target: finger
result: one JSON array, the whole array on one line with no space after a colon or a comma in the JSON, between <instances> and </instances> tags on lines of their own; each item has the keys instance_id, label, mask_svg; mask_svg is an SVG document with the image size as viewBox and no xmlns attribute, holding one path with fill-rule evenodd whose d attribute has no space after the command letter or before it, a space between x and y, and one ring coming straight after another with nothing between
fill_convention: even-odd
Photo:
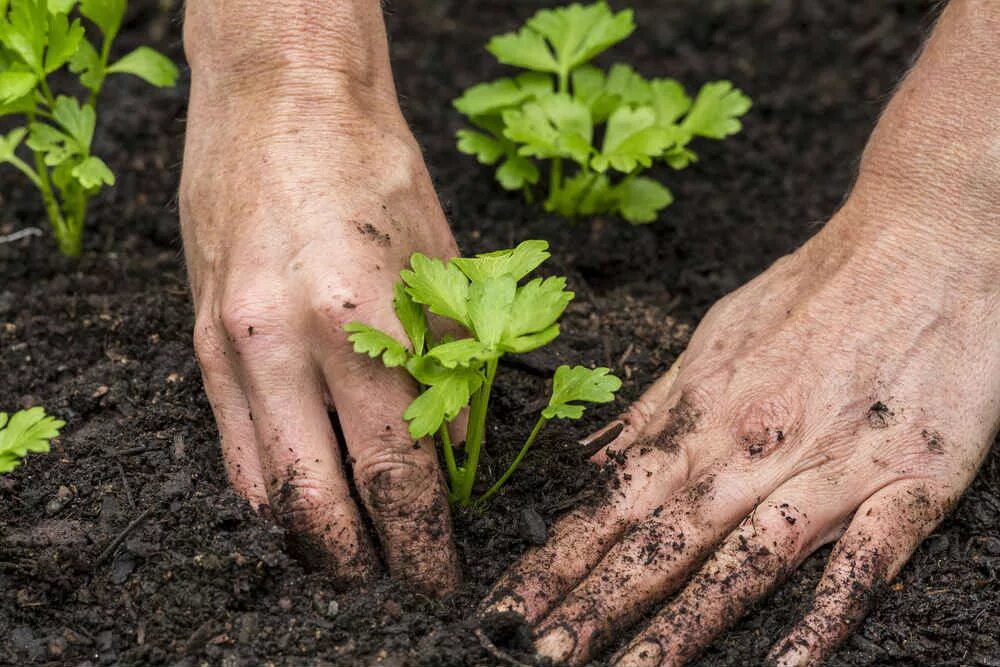
<instances>
[{"instance_id":1,"label":"finger","mask_svg":"<svg viewBox=\"0 0 1000 667\"><path fill-rule=\"evenodd\" d=\"M684 357L684 352L677 358L667 372L663 375L636 401L628 409L625 413L601 429L580 441L585 453L592 456L592 462L602 466L607 460L606 448L611 447L619 450L633 443L643 434L649 431L648 427L657 416L667 418L669 408L674 406L668 401L675 381L679 373Z\"/></svg>"},{"instance_id":2,"label":"finger","mask_svg":"<svg viewBox=\"0 0 1000 667\"><path fill-rule=\"evenodd\" d=\"M535 648L542 655L555 661L576 665L585 663L591 655L608 643L614 632L635 623L653 604L678 588L714 545L746 515L754 505L754 497L746 494L741 484L709 474L689 483L626 535L620 543L614 546L588 576L543 622L537 633Z\"/></svg>"},{"instance_id":3,"label":"finger","mask_svg":"<svg viewBox=\"0 0 1000 667\"><path fill-rule=\"evenodd\" d=\"M436 594L450 593L459 585L460 573L457 554L452 543L452 532L446 486L438 462L433 438L425 438L415 443L402 416L416 396L416 386L402 369L385 369L379 361L353 352L341 330L332 333L329 351L322 364L337 410L349 454L352 458L353 473L358 492L378 533L387 567L392 575L410 581L424 590ZM395 318L380 318L376 313L368 313L359 318L404 341L405 335Z\"/></svg>"},{"instance_id":4,"label":"finger","mask_svg":"<svg viewBox=\"0 0 1000 667\"><path fill-rule=\"evenodd\" d=\"M230 365L229 357L232 353L225 341L225 337L218 333L214 326L198 323L195 328L194 347L201 369L205 391L219 430L220 444L228 478L233 488L256 508L267 505L268 498L256 442L256 436L250 414L250 408L242 389Z\"/></svg>"},{"instance_id":5,"label":"finger","mask_svg":"<svg viewBox=\"0 0 1000 667\"><path fill-rule=\"evenodd\" d=\"M864 617L880 589L891 581L919 544L941 520L952 502L933 492L923 481L907 481L894 484L875 494L859 507L845 534L837 543L815 592L810 610L784 639L777 643L769 654L769 661L780 667L818 666Z\"/></svg>"},{"instance_id":6,"label":"finger","mask_svg":"<svg viewBox=\"0 0 1000 667\"><path fill-rule=\"evenodd\" d=\"M258 448L263 466L271 511L277 521L289 530L292 543L309 563L331 567L346 584L370 579L376 571L377 560L344 475L337 442L323 397L323 386L309 357L288 344L282 337L280 325L267 323L259 317L252 326L244 320L231 318L227 330L239 355L241 381L251 409Z\"/></svg>"},{"instance_id":7,"label":"finger","mask_svg":"<svg viewBox=\"0 0 1000 667\"><path fill-rule=\"evenodd\" d=\"M725 540L687 585L649 624L642 632L618 653L612 661L613 667L662 667L684 664L726 627L740 618L749 606L768 594L789 572L793 570L820 544L833 538L827 526L839 524L841 518L824 509L838 506L833 503L822 503L817 510L805 510L817 506L815 491L808 482L797 480L795 486L785 485L756 507Z\"/></svg>"},{"instance_id":8,"label":"finger","mask_svg":"<svg viewBox=\"0 0 1000 667\"><path fill-rule=\"evenodd\" d=\"M687 480L688 464L682 450L666 451L658 448L633 445L616 457L614 475L601 498L575 510L554 523L547 543L530 551L501 578L483 603L482 615L506 612L519 613L528 623L535 624L569 591L593 569L626 532L666 500Z\"/></svg>"}]
</instances>

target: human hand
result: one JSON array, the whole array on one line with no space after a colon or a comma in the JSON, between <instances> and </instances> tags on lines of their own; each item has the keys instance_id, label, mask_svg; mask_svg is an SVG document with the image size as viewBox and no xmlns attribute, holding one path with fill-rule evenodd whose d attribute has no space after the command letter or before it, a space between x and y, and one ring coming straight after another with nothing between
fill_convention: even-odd
<instances>
[{"instance_id":1,"label":"human hand","mask_svg":"<svg viewBox=\"0 0 1000 667\"><path fill-rule=\"evenodd\" d=\"M378 560L350 491L349 474L377 531L388 571L437 593L448 593L459 582L447 502L432 440L414 443L401 416L417 390L405 373L353 352L341 326L356 319L407 340L391 308L394 281L414 251L445 259L458 253L418 148L397 106L378 3L344 3L324 33L323 19L298 27L296 15L314 21L298 2L272 4L191 2L187 5L186 42L193 78L180 201L183 238L196 312L194 339L207 394L217 421L227 473L236 490L288 527L309 561L330 566L346 580L365 580L376 571ZM344 439L339 444L327 412L335 407ZM281 36L260 33L281 26L297 43L281 44ZM316 54L330 51L335 62Z\"/></svg>"}]
</instances>

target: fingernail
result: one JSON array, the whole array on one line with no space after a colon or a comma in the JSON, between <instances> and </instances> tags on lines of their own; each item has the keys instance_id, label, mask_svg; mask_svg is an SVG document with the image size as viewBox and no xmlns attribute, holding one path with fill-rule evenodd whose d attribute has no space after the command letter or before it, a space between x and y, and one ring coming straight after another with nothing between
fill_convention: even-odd
<instances>
[{"instance_id":1,"label":"fingernail","mask_svg":"<svg viewBox=\"0 0 1000 667\"><path fill-rule=\"evenodd\" d=\"M537 653L557 663L560 663L568 659L572 654L575 648L576 642L575 638L565 627L558 627L545 634L535 641L535 648Z\"/></svg>"},{"instance_id":2,"label":"fingernail","mask_svg":"<svg viewBox=\"0 0 1000 667\"><path fill-rule=\"evenodd\" d=\"M636 645L620 657L617 661L613 663L613 667L658 667L663 657L663 649L659 642L647 640Z\"/></svg>"},{"instance_id":3,"label":"fingernail","mask_svg":"<svg viewBox=\"0 0 1000 667\"><path fill-rule=\"evenodd\" d=\"M578 442L584 449L585 456L591 456L616 439L621 434L624 429L624 423L620 421L616 421L585 438Z\"/></svg>"},{"instance_id":4,"label":"fingernail","mask_svg":"<svg viewBox=\"0 0 1000 667\"><path fill-rule=\"evenodd\" d=\"M527 611L526 607L522 601L512 596L508 595L489 605L483 610L483 615L506 613L514 613L523 617L526 616Z\"/></svg>"}]
</instances>

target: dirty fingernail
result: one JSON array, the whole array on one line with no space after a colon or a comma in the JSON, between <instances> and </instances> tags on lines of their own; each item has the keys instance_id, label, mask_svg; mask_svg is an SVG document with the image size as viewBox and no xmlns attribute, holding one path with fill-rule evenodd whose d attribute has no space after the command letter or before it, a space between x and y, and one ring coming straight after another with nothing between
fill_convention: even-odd
<instances>
[{"instance_id":1,"label":"dirty fingernail","mask_svg":"<svg viewBox=\"0 0 1000 667\"><path fill-rule=\"evenodd\" d=\"M588 456L595 454L602 448L614 441L624 430L624 423L620 421L615 421L578 442L584 449L584 453Z\"/></svg>"},{"instance_id":2,"label":"dirty fingernail","mask_svg":"<svg viewBox=\"0 0 1000 667\"><path fill-rule=\"evenodd\" d=\"M647 640L634 646L620 657L613 663L613 667L658 667L663 657L663 649L659 642Z\"/></svg>"},{"instance_id":3,"label":"dirty fingernail","mask_svg":"<svg viewBox=\"0 0 1000 667\"><path fill-rule=\"evenodd\" d=\"M809 664L810 653L807 647L800 645L796 646L786 645L772 652L771 657L772 657L771 664L775 667L804 667Z\"/></svg>"},{"instance_id":4,"label":"dirty fingernail","mask_svg":"<svg viewBox=\"0 0 1000 667\"><path fill-rule=\"evenodd\" d=\"M509 595L488 604L483 610L483 615L507 613L514 613L523 617L528 612L522 600Z\"/></svg>"},{"instance_id":5,"label":"dirty fingernail","mask_svg":"<svg viewBox=\"0 0 1000 667\"><path fill-rule=\"evenodd\" d=\"M575 648L575 640L568 630L562 627L557 627L543 635L535 641L535 648L537 653L558 663L565 661L571 656Z\"/></svg>"}]
</instances>

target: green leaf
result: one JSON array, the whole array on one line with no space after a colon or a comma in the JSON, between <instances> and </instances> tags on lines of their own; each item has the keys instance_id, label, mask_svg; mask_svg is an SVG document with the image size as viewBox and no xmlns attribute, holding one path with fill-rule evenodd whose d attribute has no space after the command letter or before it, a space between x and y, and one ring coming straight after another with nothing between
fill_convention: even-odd
<instances>
[{"instance_id":1,"label":"green leaf","mask_svg":"<svg viewBox=\"0 0 1000 667\"><path fill-rule=\"evenodd\" d=\"M576 4L549 10L541 10L528 20L526 26L518 32L494 38L486 47L500 62L539 71L553 72L565 76L574 68L585 63L606 49L629 36L635 28L632 11L626 10L613 14L604 1L585 6Z\"/></svg>"},{"instance_id":2,"label":"green leaf","mask_svg":"<svg viewBox=\"0 0 1000 667\"><path fill-rule=\"evenodd\" d=\"M560 332L559 324L553 324L552 326L540 332L506 340L504 342L503 347L506 351L514 353L524 353L546 345L556 338Z\"/></svg>"},{"instance_id":3,"label":"green leaf","mask_svg":"<svg viewBox=\"0 0 1000 667\"><path fill-rule=\"evenodd\" d=\"M573 292L565 290L566 279L562 277L551 277L545 279L537 278L518 288L510 312L503 336L504 343L522 336L539 332L548 328L556 322L574 296Z\"/></svg>"},{"instance_id":4,"label":"green leaf","mask_svg":"<svg viewBox=\"0 0 1000 667\"><path fill-rule=\"evenodd\" d=\"M629 174L639 166L650 167L653 159L658 156L673 142L673 134L667 129L657 126L655 113L651 107L632 108L623 105L612 113L608 121L601 152L592 158L591 165L596 171L603 172L610 168Z\"/></svg>"},{"instance_id":5,"label":"green leaf","mask_svg":"<svg viewBox=\"0 0 1000 667\"><path fill-rule=\"evenodd\" d=\"M179 74L177 66L167 57L153 49L145 46L140 46L107 68L107 73L126 73L134 75L157 87L169 87L175 85Z\"/></svg>"},{"instance_id":6,"label":"green leaf","mask_svg":"<svg viewBox=\"0 0 1000 667\"><path fill-rule=\"evenodd\" d=\"M744 115L751 107L751 100L727 80L705 83L700 90L688 114L682 124L683 128L695 135L715 139L722 139L729 135L739 132L742 126L738 118Z\"/></svg>"},{"instance_id":7,"label":"green leaf","mask_svg":"<svg viewBox=\"0 0 1000 667\"><path fill-rule=\"evenodd\" d=\"M108 166L100 158L93 156L89 156L73 167L71 173L74 179L78 181L84 190L91 190L99 188L103 185L113 186L115 183L115 176Z\"/></svg>"},{"instance_id":8,"label":"green leaf","mask_svg":"<svg viewBox=\"0 0 1000 667\"><path fill-rule=\"evenodd\" d=\"M524 145L518 150L521 155L544 158L567 157L582 165L586 163L593 150L591 145L593 127L589 110L586 105L566 94L554 94L526 104L519 109L506 110L503 114L503 120L506 126L504 137Z\"/></svg>"},{"instance_id":9,"label":"green leaf","mask_svg":"<svg viewBox=\"0 0 1000 667\"><path fill-rule=\"evenodd\" d=\"M451 261L472 281L482 281L495 277L506 275L510 276L517 282L527 275L550 257L548 242L543 240L528 240L521 243L515 248L479 254L472 258L456 258Z\"/></svg>"},{"instance_id":10,"label":"green leaf","mask_svg":"<svg viewBox=\"0 0 1000 667\"><path fill-rule=\"evenodd\" d=\"M76 4L78 0L48 0L47 3L48 10L50 14L56 14L60 13L64 14L68 14Z\"/></svg>"},{"instance_id":11,"label":"green leaf","mask_svg":"<svg viewBox=\"0 0 1000 667\"><path fill-rule=\"evenodd\" d=\"M624 104L633 105L649 104L652 100L652 91L651 84L629 66L622 64L617 64L612 67L607 76L598 68L588 65L580 67L572 73L573 93L575 98L587 105L591 112L595 124L606 121L613 111Z\"/></svg>"},{"instance_id":12,"label":"green leaf","mask_svg":"<svg viewBox=\"0 0 1000 667\"><path fill-rule=\"evenodd\" d=\"M596 172L586 172L582 171L565 180L562 188L550 193L545 205L546 211L555 212L567 218L594 215L608 212L616 208L616 199L610 181L606 175Z\"/></svg>"},{"instance_id":13,"label":"green leaf","mask_svg":"<svg viewBox=\"0 0 1000 667\"><path fill-rule=\"evenodd\" d=\"M496 178L503 188L507 190L519 190L530 184L535 184L539 181L540 175L538 168L530 159L517 155L509 155L496 171Z\"/></svg>"},{"instance_id":14,"label":"green leaf","mask_svg":"<svg viewBox=\"0 0 1000 667\"><path fill-rule=\"evenodd\" d=\"M106 76L99 54L89 41L82 40L76 53L70 61L69 67L72 72L78 74L82 85L93 92L100 89Z\"/></svg>"},{"instance_id":15,"label":"green leaf","mask_svg":"<svg viewBox=\"0 0 1000 667\"><path fill-rule=\"evenodd\" d=\"M8 105L17 101L27 96L35 87L38 81L38 77L33 72L19 71L7 71L5 72L0 72L0 104Z\"/></svg>"},{"instance_id":16,"label":"green leaf","mask_svg":"<svg viewBox=\"0 0 1000 667\"><path fill-rule=\"evenodd\" d=\"M27 128L20 127L13 130L6 135L0 135L0 162L6 161L15 156L15 151L21 143L28 132Z\"/></svg>"},{"instance_id":17,"label":"green leaf","mask_svg":"<svg viewBox=\"0 0 1000 667\"><path fill-rule=\"evenodd\" d=\"M654 79L650 84L651 96L650 103L655 113L657 124L663 126L672 125L691 108L692 101L680 83L671 79Z\"/></svg>"},{"instance_id":18,"label":"green leaf","mask_svg":"<svg viewBox=\"0 0 1000 667\"><path fill-rule=\"evenodd\" d=\"M446 264L437 259L429 258L420 253L414 253L411 259L411 270L401 271L401 277L407 288L407 293L418 303L426 305L433 313L453 320L468 327L469 323L467 304L469 289L469 279L452 263Z\"/></svg>"},{"instance_id":19,"label":"green leaf","mask_svg":"<svg viewBox=\"0 0 1000 667\"><path fill-rule=\"evenodd\" d=\"M474 130L462 129L457 131L456 136L458 140L457 146L460 152L471 155L475 155L480 163L490 165L496 163L506 152L504 144L499 140Z\"/></svg>"},{"instance_id":20,"label":"green leaf","mask_svg":"<svg viewBox=\"0 0 1000 667\"><path fill-rule=\"evenodd\" d=\"M583 414L585 407L574 402L605 403L614 400L614 394L621 386L621 381L606 368L591 369L581 366L571 367L564 365L557 368L553 380L553 392L548 405L541 414L546 419L560 418L579 419Z\"/></svg>"},{"instance_id":21,"label":"green leaf","mask_svg":"<svg viewBox=\"0 0 1000 667\"><path fill-rule=\"evenodd\" d=\"M65 422L46 415L43 407L35 407L27 410L20 411L9 417L7 413L0 413L0 473L10 472L19 465L28 452L43 453L49 451L51 439L57 437Z\"/></svg>"},{"instance_id":22,"label":"green leaf","mask_svg":"<svg viewBox=\"0 0 1000 667\"><path fill-rule=\"evenodd\" d=\"M81 0L80 9L82 14L96 24L103 34L105 41L113 40L120 28L126 8L126 0Z\"/></svg>"},{"instance_id":23,"label":"green leaf","mask_svg":"<svg viewBox=\"0 0 1000 667\"><path fill-rule=\"evenodd\" d=\"M526 72L513 78L503 78L495 81L478 84L467 89L460 97L453 101L453 105L459 112L471 117L498 113L505 109L518 106L528 100L552 93L554 86L552 76L536 72Z\"/></svg>"},{"instance_id":24,"label":"green leaf","mask_svg":"<svg viewBox=\"0 0 1000 667\"><path fill-rule=\"evenodd\" d=\"M424 353L428 328L426 315L422 307L412 299L401 282L397 282L394 286L394 297L393 302L394 310L404 329L411 343L414 354L420 355Z\"/></svg>"},{"instance_id":25,"label":"green leaf","mask_svg":"<svg viewBox=\"0 0 1000 667\"><path fill-rule=\"evenodd\" d=\"M516 279L509 275L500 275L482 280L474 280L469 288L468 311L471 326L478 340L490 349L496 348L502 338L510 313L516 291Z\"/></svg>"},{"instance_id":26,"label":"green leaf","mask_svg":"<svg viewBox=\"0 0 1000 667\"><path fill-rule=\"evenodd\" d=\"M660 210L672 203L673 197L669 189L653 179L646 177L635 177L624 181L616 187L614 191L617 198L619 211L624 219L633 224L649 223L655 221Z\"/></svg>"},{"instance_id":27,"label":"green leaf","mask_svg":"<svg viewBox=\"0 0 1000 667\"><path fill-rule=\"evenodd\" d=\"M677 144L668 148L661 157L668 165L677 170L685 168L698 160L698 155L682 144Z\"/></svg>"},{"instance_id":28,"label":"green leaf","mask_svg":"<svg viewBox=\"0 0 1000 667\"><path fill-rule=\"evenodd\" d=\"M46 3L42 0L14 0L11 4L7 22L0 22L0 43L19 57L21 61L39 76L43 73L43 55L47 39L49 16Z\"/></svg>"},{"instance_id":29,"label":"green leaf","mask_svg":"<svg viewBox=\"0 0 1000 667\"><path fill-rule=\"evenodd\" d=\"M480 365L484 361L498 357L499 353L491 350L481 342L473 338L465 338L435 346L427 355L436 360L444 367L450 369L458 367L469 367L475 365Z\"/></svg>"},{"instance_id":30,"label":"green leaf","mask_svg":"<svg viewBox=\"0 0 1000 667\"><path fill-rule=\"evenodd\" d=\"M82 154L81 148L75 139L59 129L42 122L36 122L31 124L29 128L30 132L26 144L33 150L44 154L44 160L47 166L54 167L60 165L72 158Z\"/></svg>"},{"instance_id":31,"label":"green leaf","mask_svg":"<svg viewBox=\"0 0 1000 667\"><path fill-rule=\"evenodd\" d=\"M410 436L416 439L435 434L444 422L454 419L463 408L468 405L472 394L482 385L483 377L481 373L468 369L452 369L436 383L429 384L428 388L409 405L403 416L409 423Z\"/></svg>"},{"instance_id":32,"label":"green leaf","mask_svg":"<svg viewBox=\"0 0 1000 667\"><path fill-rule=\"evenodd\" d=\"M83 154L89 151L96 123L96 114L94 108L89 105L81 106L78 100L72 97L64 96L59 96L56 100L53 110L53 118L78 144Z\"/></svg>"},{"instance_id":33,"label":"green leaf","mask_svg":"<svg viewBox=\"0 0 1000 667\"><path fill-rule=\"evenodd\" d=\"M350 322L344 326L344 330L349 333L348 339L353 345L355 353L364 354L376 359L381 356L383 364L387 367L397 367L405 364L409 356L408 352L396 339L389 335L360 322Z\"/></svg>"},{"instance_id":34,"label":"green leaf","mask_svg":"<svg viewBox=\"0 0 1000 667\"><path fill-rule=\"evenodd\" d=\"M65 12L50 15L49 25L48 44L44 60L44 72L50 73L60 68L75 55L84 37L84 29L79 19L75 19L71 24Z\"/></svg>"}]
</instances>

